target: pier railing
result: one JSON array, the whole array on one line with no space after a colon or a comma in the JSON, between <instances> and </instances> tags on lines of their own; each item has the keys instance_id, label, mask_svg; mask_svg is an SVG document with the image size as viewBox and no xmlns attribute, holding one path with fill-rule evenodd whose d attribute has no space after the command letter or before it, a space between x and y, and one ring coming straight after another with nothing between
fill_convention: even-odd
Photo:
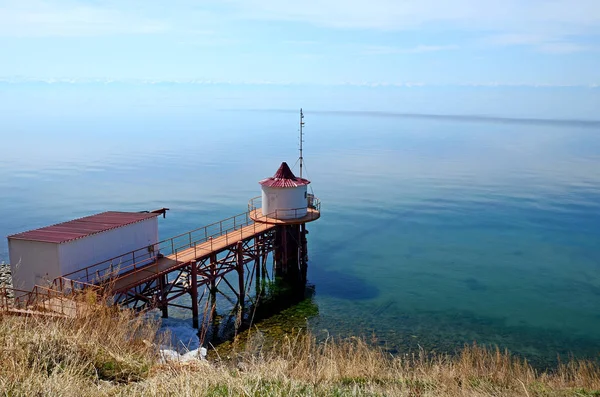
<instances>
[{"instance_id":1,"label":"pier railing","mask_svg":"<svg viewBox=\"0 0 600 397\"><path fill-rule=\"evenodd\" d=\"M53 280L51 288L54 290L62 292L64 294L74 294L81 291L85 289L94 289L98 291L100 288L96 285L81 281L70 279L62 276Z\"/></svg>"},{"instance_id":2,"label":"pier railing","mask_svg":"<svg viewBox=\"0 0 600 397\"><path fill-rule=\"evenodd\" d=\"M307 206L305 207L286 209L278 209L266 215L262 215L261 217L279 220L284 220L300 218L312 212L308 210L313 210L320 214L321 207L321 203L319 199L312 194L307 194ZM262 196L258 196L249 200L248 207L249 213L252 213L263 208L262 203Z\"/></svg>"},{"instance_id":3,"label":"pier railing","mask_svg":"<svg viewBox=\"0 0 600 397\"><path fill-rule=\"evenodd\" d=\"M307 207L292 209L281 209L265 215L257 212L261 204L261 197L257 197L249 201L249 211L161 241L155 244L132 251L109 259L56 278L49 287L36 286L30 291L4 287L0 288L0 310L21 309L51 311L57 313L68 314L64 311L73 311L73 301L65 301L66 296L74 297L79 292L90 289L101 290L98 284L109 283L126 274L147 269L147 266L166 256L178 263L179 255L182 251L193 248L196 259L213 252L213 240L224 236L226 245L239 241L245 237L242 229L252 225L254 235L262 224L267 224L274 219L283 219L282 214L288 216L291 210L297 215L307 211ZM308 195L308 208L315 210L311 213L318 216L321 205L320 201L312 195ZM203 248L198 246L209 242L211 243Z\"/></svg>"},{"instance_id":4,"label":"pier railing","mask_svg":"<svg viewBox=\"0 0 600 397\"><path fill-rule=\"evenodd\" d=\"M145 268L150 264L167 255L178 263L179 253L185 250L194 249L194 257L198 258L205 254L212 252L212 241L224 235L227 246L230 241L240 241L235 231L240 230L240 239L242 236L242 229L254 223L254 233L256 233L256 223L269 223L268 219L284 219L282 214L288 214L290 210L299 215L300 211L306 211L306 207L291 209L281 209L268 214L252 218L249 211L161 241L156 243L106 260L64 275L55 280L54 284L57 289L63 290L63 285L75 281L75 285L71 285L72 290L82 289L89 285L95 285L108 282L126 273L134 272ZM320 211L320 201L312 195L308 195L308 201L312 209ZM251 200L251 203L260 204L260 197ZM210 246L203 248L198 246L210 242Z\"/></svg>"},{"instance_id":5,"label":"pier railing","mask_svg":"<svg viewBox=\"0 0 600 397\"><path fill-rule=\"evenodd\" d=\"M205 243L222 236L226 236L226 242L229 238L231 232L242 229L254 222L246 212L176 236L163 240L159 242L106 260L64 275L60 277L67 282L71 280L84 284L95 284L112 279L119 275L140 269L154 262L161 257L170 256L177 262L179 252Z\"/></svg>"},{"instance_id":6,"label":"pier railing","mask_svg":"<svg viewBox=\"0 0 600 397\"><path fill-rule=\"evenodd\" d=\"M33 289L29 291L13 288L4 287L0 288L0 311L23 311L28 310L33 311L57 313L65 315L70 314L76 307L76 302L67 298L62 292L49 288L36 285Z\"/></svg>"}]
</instances>

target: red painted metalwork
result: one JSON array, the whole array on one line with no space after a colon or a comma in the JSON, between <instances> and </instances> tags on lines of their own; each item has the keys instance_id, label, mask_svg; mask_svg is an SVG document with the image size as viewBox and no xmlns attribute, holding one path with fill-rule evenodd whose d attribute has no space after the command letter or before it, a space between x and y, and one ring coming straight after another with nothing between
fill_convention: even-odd
<instances>
[{"instance_id":1,"label":"red painted metalwork","mask_svg":"<svg viewBox=\"0 0 600 397\"><path fill-rule=\"evenodd\" d=\"M159 216L162 213L147 213L125 212L108 211L103 213L85 217L66 222L9 236L8 239L13 239L54 243L60 244L128 225Z\"/></svg>"},{"instance_id":2,"label":"red painted metalwork","mask_svg":"<svg viewBox=\"0 0 600 397\"><path fill-rule=\"evenodd\" d=\"M278 209L266 215L262 214L262 197L260 196L251 199L248 204L248 210L250 218L256 222L262 223L277 224L281 225L286 224L300 224L314 221L320 218L321 201L312 194L308 194L307 199L307 207L288 209ZM307 213L301 217L298 216L299 213ZM289 218L288 217L293 211L293 217ZM285 215L287 218L281 218L281 215Z\"/></svg>"},{"instance_id":3,"label":"red painted metalwork","mask_svg":"<svg viewBox=\"0 0 600 397\"><path fill-rule=\"evenodd\" d=\"M8 236L9 239L34 241L59 244L100 233L120 227L130 225L150 218L154 218L160 215L160 213L151 213L129 212L108 211L100 214L93 215L58 224Z\"/></svg>"},{"instance_id":4,"label":"red painted metalwork","mask_svg":"<svg viewBox=\"0 0 600 397\"><path fill-rule=\"evenodd\" d=\"M49 287L35 286L33 291L21 291L12 289L0 288L0 312L31 314L39 309L64 315L74 315L79 311L76 296L91 288L101 296L112 296L111 303L130 307L137 310L162 309L164 317L168 316L168 306L192 309L193 327L198 327L200 322L199 303L207 292L211 295L206 301L203 322L216 318L216 294L219 293L239 309L236 328L240 325L244 304L253 283L259 297L266 286L260 280L269 277L266 265L268 254L273 252L278 267L284 267L294 274L306 271L306 243L299 240L297 232L281 247L276 242L276 235L285 236L290 228L300 230L298 225L270 225L267 220L277 218L277 212L252 219L250 211L227 219L160 242L151 251L147 247L119 256L131 256L130 260L114 264L112 259L57 278ZM234 302L218 288L222 281L238 299ZM175 301L188 293L192 299L191 307L182 306ZM236 289L225 277L232 272L238 272L238 285ZM320 202L314 196L309 207L316 212L320 209ZM143 214L138 215L149 217L159 214ZM199 288L203 290L202 294L197 293Z\"/></svg>"},{"instance_id":5,"label":"red painted metalwork","mask_svg":"<svg viewBox=\"0 0 600 397\"><path fill-rule=\"evenodd\" d=\"M295 176L289 167L286 162L283 162L273 177L267 178L259 182L260 185L269 187L280 188L290 188L307 185L311 182L306 179Z\"/></svg>"}]
</instances>

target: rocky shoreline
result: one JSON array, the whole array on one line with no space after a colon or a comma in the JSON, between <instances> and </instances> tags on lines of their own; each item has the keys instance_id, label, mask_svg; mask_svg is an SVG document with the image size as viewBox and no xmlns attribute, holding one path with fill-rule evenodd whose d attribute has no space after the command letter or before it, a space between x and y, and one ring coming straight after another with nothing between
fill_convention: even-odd
<instances>
[{"instance_id":1,"label":"rocky shoreline","mask_svg":"<svg viewBox=\"0 0 600 397\"><path fill-rule=\"evenodd\" d=\"M5 287L12 288L12 278L10 265L3 262L1 262L0 265L0 287Z\"/></svg>"}]
</instances>

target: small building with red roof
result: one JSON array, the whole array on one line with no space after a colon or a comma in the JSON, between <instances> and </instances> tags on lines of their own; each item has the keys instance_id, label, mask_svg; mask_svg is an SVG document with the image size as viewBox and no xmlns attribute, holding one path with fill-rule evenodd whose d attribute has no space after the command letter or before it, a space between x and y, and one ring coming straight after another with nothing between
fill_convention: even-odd
<instances>
[{"instance_id":1,"label":"small building with red roof","mask_svg":"<svg viewBox=\"0 0 600 397\"><path fill-rule=\"evenodd\" d=\"M311 183L307 179L296 177L289 167L287 163L283 162L275 174L271 177L264 179L259 182L262 192L262 214L267 217L278 219L291 219L302 218L306 216L308 211L308 199L307 186Z\"/></svg>"},{"instance_id":2,"label":"small building with red roof","mask_svg":"<svg viewBox=\"0 0 600 397\"><path fill-rule=\"evenodd\" d=\"M115 258L114 262L117 272L120 263L127 259L120 260L118 256L143 247L149 247L149 253L154 252L153 248L158 242L158 213L109 211L8 236L9 254L14 288L29 291L36 285L44 286L50 283L56 278L76 271L99 262Z\"/></svg>"}]
</instances>

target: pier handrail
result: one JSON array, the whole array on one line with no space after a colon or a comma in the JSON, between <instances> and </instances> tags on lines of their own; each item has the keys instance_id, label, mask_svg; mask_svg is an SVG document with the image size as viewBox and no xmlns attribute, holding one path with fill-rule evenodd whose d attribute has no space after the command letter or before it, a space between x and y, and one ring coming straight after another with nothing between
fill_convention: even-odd
<instances>
[{"instance_id":1,"label":"pier handrail","mask_svg":"<svg viewBox=\"0 0 600 397\"><path fill-rule=\"evenodd\" d=\"M232 231L249 225L252 221L247 212L204 226L172 237L171 237L145 247L124 253L106 260L88 266L62 276L64 279L93 284L101 281L105 281L105 273L110 279L110 275L122 274L127 271L135 270L139 267L153 262L160 257L175 254L184 247L189 248L195 243L197 244L208 241L212 238L220 237Z\"/></svg>"},{"instance_id":2,"label":"pier handrail","mask_svg":"<svg viewBox=\"0 0 600 397\"><path fill-rule=\"evenodd\" d=\"M73 294L77 292L83 291L85 289L90 289L100 290L100 287L94 284L89 283L81 281L70 279L64 276L61 276L54 279L51 286L51 289L62 292L64 294Z\"/></svg>"},{"instance_id":3,"label":"pier handrail","mask_svg":"<svg viewBox=\"0 0 600 397\"><path fill-rule=\"evenodd\" d=\"M44 310L48 310L65 314L64 310L65 308L64 301L65 295L59 291L54 290L43 286L36 285L29 296L26 306L28 308L40 309L40 307Z\"/></svg>"},{"instance_id":4,"label":"pier handrail","mask_svg":"<svg viewBox=\"0 0 600 397\"><path fill-rule=\"evenodd\" d=\"M0 287L0 308L2 311L6 311L12 308L19 308L19 302L27 301L32 291L28 291L14 288L6 287Z\"/></svg>"},{"instance_id":5,"label":"pier handrail","mask_svg":"<svg viewBox=\"0 0 600 397\"><path fill-rule=\"evenodd\" d=\"M308 208L316 210L319 213L321 209L321 203L319 199L313 194L307 194L307 207L294 208L286 209L279 209L274 211L268 215L269 218L276 219L281 219L277 214L282 213L289 214L289 211L294 211L294 215L297 215L297 212L306 210ZM258 209L262 209L262 196L258 196L249 200L248 207L248 212L250 213Z\"/></svg>"},{"instance_id":6,"label":"pier handrail","mask_svg":"<svg viewBox=\"0 0 600 397\"><path fill-rule=\"evenodd\" d=\"M240 229L262 220L265 224L270 219L284 219L283 214L289 216L289 211L294 211L294 218L301 211L306 211L307 207L287 209L280 209L266 215L262 214L258 217L251 218L250 213L257 209L255 205L261 197L257 197L250 200L249 211L225 219L163 240L149 246L134 250L64 275L54 280L55 289L63 290L65 285L71 285L72 291L112 281L119 278L123 275L142 270L162 257L171 256L177 262L178 252L191 248L197 249L196 247L219 237L225 236L228 244L229 233ZM321 201L312 195L308 195L309 208L320 211Z\"/></svg>"},{"instance_id":7,"label":"pier handrail","mask_svg":"<svg viewBox=\"0 0 600 397\"><path fill-rule=\"evenodd\" d=\"M207 253L212 252L212 240L217 237L226 236L226 244L230 244L228 239L232 231L240 230L239 238L243 239L243 228L254 223L254 234L258 223L269 223L272 219L286 219L280 215L284 215L289 218L289 212L293 211L296 219L299 211L306 211L307 207L277 210L265 215L258 211L257 204L262 200L260 196L250 200L247 212L175 236L161 241L153 245L129 252L75 271L56 278L49 287L45 287L37 285L29 291L6 287L0 287L0 311L7 311L11 309L35 309L41 307L64 314L64 306L61 298L90 288L98 290L102 288L98 283L115 281L126 274L142 271L161 257L170 256L177 262L178 252L194 247L194 256L198 259L201 255L195 252L198 245L211 241L211 248ZM321 201L313 195L308 195L308 207L320 213ZM232 243L239 241L236 234L235 239ZM132 259L122 260L130 255ZM254 211L253 218L249 215ZM13 293L9 298L9 291ZM114 261L118 261L116 267ZM53 297L58 299L53 301Z\"/></svg>"},{"instance_id":8,"label":"pier handrail","mask_svg":"<svg viewBox=\"0 0 600 397\"><path fill-rule=\"evenodd\" d=\"M29 291L14 288L4 287L0 287L0 311L8 311L12 309L33 310L41 308L55 312L64 313L64 307L62 298L66 296L58 291L37 285ZM9 292L12 292L12 297L9 297ZM52 301L53 298L58 300Z\"/></svg>"},{"instance_id":9,"label":"pier handrail","mask_svg":"<svg viewBox=\"0 0 600 397\"><path fill-rule=\"evenodd\" d=\"M307 207L300 207L302 208L284 209L277 210L265 215L259 215L250 216L251 212L244 213L248 216L248 220L239 227L240 235L237 239L237 233L235 228L226 230L221 234L218 237L226 236L226 245L230 245L229 236L232 235L231 245L243 238L243 228L252 224L254 226L253 233L256 234L256 226L258 220L258 224L271 224L272 219L279 219L279 211L294 211L295 215L299 211L305 211ZM203 249L197 247L198 245L209 241L211 242L210 249L204 248L207 251L204 255L205 255L213 252L212 243L212 236L207 240L186 243L174 249L175 257L173 258L173 253L168 255L177 262L178 262L177 253L183 250L194 248L194 258L199 258L203 255L198 255L197 249ZM121 273L113 274L110 280L102 280L106 282L114 283L123 278L131 276L133 274L140 272L147 272L148 266L139 266L135 269ZM161 272L151 273L156 276ZM176 265L178 266L186 264L187 262ZM152 278L154 276L149 276L144 279ZM187 236L186 232L181 236ZM169 271L174 270L171 267ZM320 210L320 202L318 207Z\"/></svg>"}]
</instances>

